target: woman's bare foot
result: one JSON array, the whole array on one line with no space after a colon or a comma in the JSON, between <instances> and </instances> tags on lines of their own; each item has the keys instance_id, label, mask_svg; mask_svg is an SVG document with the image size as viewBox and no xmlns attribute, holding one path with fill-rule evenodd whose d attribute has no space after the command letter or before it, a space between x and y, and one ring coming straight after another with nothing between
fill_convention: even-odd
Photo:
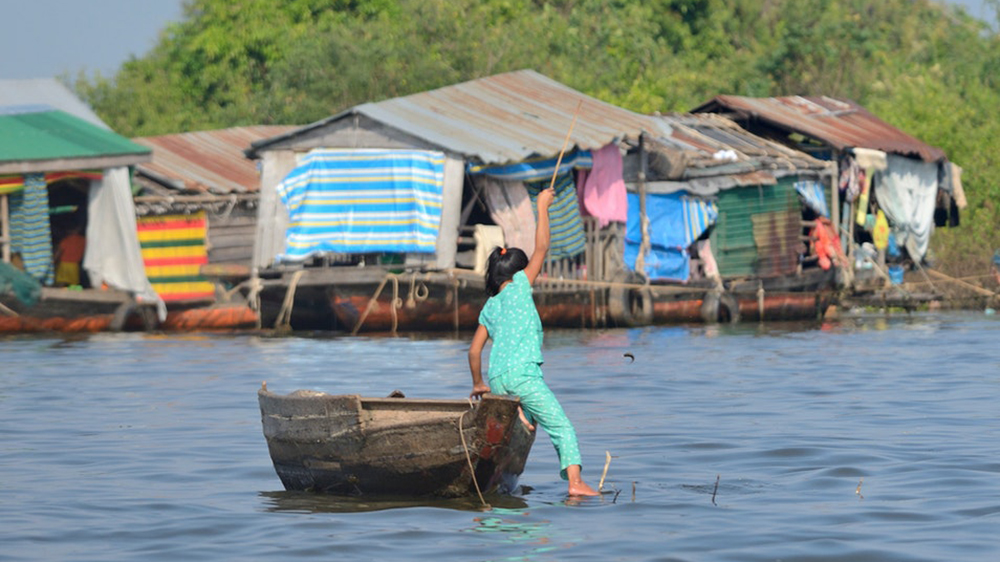
<instances>
[{"instance_id":1,"label":"woman's bare foot","mask_svg":"<svg viewBox=\"0 0 1000 562\"><path fill-rule=\"evenodd\" d=\"M519 416L522 422L527 428L530 431L535 431L535 426L530 423L523 412L523 411L519 406L518 410Z\"/></svg>"},{"instance_id":2,"label":"woman's bare foot","mask_svg":"<svg viewBox=\"0 0 1000 562\"><path fill-rule=\"evenodd\" d=\"M592 488L583 481L581 475L581 469L580 465L570 465L566 470L569 482L568 489L569 496L598 496L601 494Z\"/></svg>"},{"instance_id":3,"label":"woman's bare foot","mask_svg":"<svg viewBox=\"0 0 1000 562\"><path fill-rule=\"evenodd\" d=\"M576 483L570 482L568 489L568 494L571 496L598 496L601 494L582 481Z\"/></svg>"}]
</instances>

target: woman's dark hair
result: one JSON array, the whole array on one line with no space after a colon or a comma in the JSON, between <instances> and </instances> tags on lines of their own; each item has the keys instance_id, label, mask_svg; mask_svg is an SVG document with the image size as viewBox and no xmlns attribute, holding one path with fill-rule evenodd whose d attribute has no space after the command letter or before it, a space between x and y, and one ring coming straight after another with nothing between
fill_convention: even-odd
<instances>
[{"instance_id":1,"label":"woman's dark hair","mask_svg":"<svg viewBox=\"0 0 1000 562\"><path fill-rule=\"evenodd\" d=\"M489 296L494 296L499 293L502 285L513 278L513 275L527 266L529 260L524 251L517 248L502 248L498 247L493 249L488 258L485 276L485 287Z\"/></svg>"}]
</instances>

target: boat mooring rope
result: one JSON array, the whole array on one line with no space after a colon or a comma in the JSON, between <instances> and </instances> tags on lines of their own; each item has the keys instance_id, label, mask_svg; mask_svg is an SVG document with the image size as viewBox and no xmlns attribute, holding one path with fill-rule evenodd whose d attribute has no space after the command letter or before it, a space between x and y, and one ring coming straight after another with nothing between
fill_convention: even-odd
<instances>
[{"instance_id":1,"label":"boat mooring rope","mask_svg":"<svg viewBox=\"0 0 1000 562\"><path fill-rule=\"evenodd\" d=\"M458 428L461 440L466 457L473 483L483 507L489 509L491 506L485 501L480 488L478 484L468 447L464 435L462 424L465 414L472 410L475 407L469 398L470 410L463 412L460 416L458 423Z\"/></svg>"},{"instance_id":2,"label":"boat mooring rope","mask_svg":"<svg viewBox=\"0 0 1000 562\"><path fill-rule=\"evenodd\" d=\"M274 326L275 329L290 329L290 323L292 311L294 304L294 296L300 279L305 273L304 269L295 272L287 289L282 306L277 316Z\"/></svg>"},{"instance_id":3,"label":"boat mooring rope","mask_svg":"<svg viewBox=\"0 0 1000 562\"><path fill-rule=\"evenodd\" d=\"M351 333L352 336L357 335L368 316L377 304L377 300L388 281L392 280L393 288L393 293L392 300L390 304L390 310L392 321L392 326L391 333L396 335L398 321L396 309L401 308L402 304L399 298L399 284L398 277L392 273L387 273L386 276L379 285L369 301L365 310L358 320Z\"/></svg>"}]
</instances>

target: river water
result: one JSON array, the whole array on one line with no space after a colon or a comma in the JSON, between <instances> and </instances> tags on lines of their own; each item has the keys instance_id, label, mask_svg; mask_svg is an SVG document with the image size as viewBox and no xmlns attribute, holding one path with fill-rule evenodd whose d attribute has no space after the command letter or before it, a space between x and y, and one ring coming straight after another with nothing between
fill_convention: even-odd
<instances>
[{"instance_id":1,"label":"river water","mask_svg":"<svg viewBox=\"0 0 1000 562\"><path fill-rule=\"evenodd\" d=\"M852 561L995 561L1000 552L1000 317L969 313L847 317L834 323L659 327L600 331L548 331L544 349L546 378L578 428L586 478L596 488L609 451L612 457L602 497L568 502L551 444L540 432L516 496L488 498L493 508L480 510L478 500L364 500L284 492L270 464L255 394L263 379L277 393L301 388L379 396L399 388L409 397L464 397L470 388L464 336L376 337L221 335L172 336L121 334L66 338L15 337L0 342L0 560L152 561L239 560L428 560L436 562L501 560Z\"/></svg>"}]
</instances>

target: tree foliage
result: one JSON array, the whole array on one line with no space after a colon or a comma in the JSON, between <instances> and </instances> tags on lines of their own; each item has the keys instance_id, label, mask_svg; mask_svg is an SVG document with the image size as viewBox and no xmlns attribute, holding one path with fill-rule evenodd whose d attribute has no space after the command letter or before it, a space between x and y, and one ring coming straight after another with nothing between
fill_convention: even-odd
<instances>
[{"instance_id":1,"label":"tree foliage","mask_svg":"<svg viewBox=\"0 0 1000 562\"><path fill-rule=\"evenodd\" d=\"M1000 40L991 27L958 9L925 0L500 0L188 0L182 21L164 29L155 48L146 56L128 61L113 78L78 76L74 87L116 131L131 137L252 124L299 124L321 119L356 104L405 95L510 70L531 68L597 98L640 112L687 110L721 93L755 96L802 94L851 98L899 128L943 149L962 166L970 207L959 229L937 231L935 245L939 259L954 272L972 271L1000 244L1000 164L993 148L1000 132Z\"/></svg>"}]
</instances>

